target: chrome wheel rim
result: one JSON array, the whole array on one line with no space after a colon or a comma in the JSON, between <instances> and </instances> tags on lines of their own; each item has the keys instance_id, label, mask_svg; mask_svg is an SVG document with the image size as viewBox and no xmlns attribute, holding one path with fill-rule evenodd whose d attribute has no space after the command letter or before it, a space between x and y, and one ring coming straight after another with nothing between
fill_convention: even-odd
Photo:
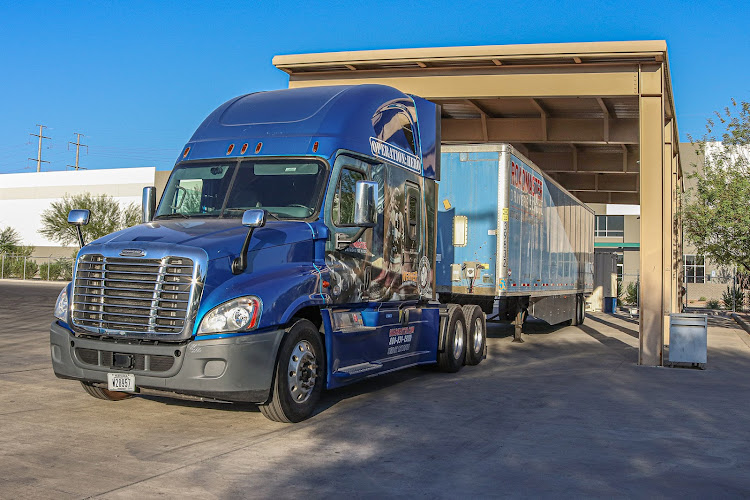
<instances>
[{"instance_id":1,"label":"chrome wheel rim","mask_svg":"<svg viewBox=\"0 0 750 500\"><path fill-rule=\"evenodd\" d=\"M484 335L482 322L480 317L475 319L474 326L474 330L475 332L473 344L474 352L478 354L481 352L483 341Z\"/></svg>"},{"instance_id":2,"label":"chrome wheel rim","mask_svg":"<svg viewBox=\"0 0 750 500\"><path fill-rule=\"evenodd\" d=\"M315 355L311 344L307 340L302 340L296 344L292 352L289 360L287 374L289 391L293 401L297 403L304 403L309 399L315 386L317 375L317 365Z\"/></svg>"},{"instance_id":3,"label":"chrome wheel rim","mask_svg":"<svg viewBox=\"0 0 750 500\"><path fill-rule=\"evenodd\" d=\"M462 322L456 322L454 340L454 359L460 359L463 353L464 339L464 328Z\"/></svg>"}]
</instances>

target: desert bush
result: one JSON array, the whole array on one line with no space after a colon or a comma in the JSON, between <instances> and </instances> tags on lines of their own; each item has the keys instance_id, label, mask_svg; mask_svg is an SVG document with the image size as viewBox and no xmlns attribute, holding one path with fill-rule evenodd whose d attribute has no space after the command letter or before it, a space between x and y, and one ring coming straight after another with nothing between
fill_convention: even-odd
<instances>
[{"instance_id":1,"label":"desert bush","mask_svg":"<svg viewBox=\"0 0 750 500\"><path fill-rule=\"evenodd\" d=\"M63 268L62 264L58 261L42 263L39 267L39 275L40 279L45 280L49 280L53 281L61 278L63 272Z\"/></svg>"},{"instance_id":2,"label":"desert bush","mask_svg":"<svg viewBox=\"0 0 750 500\"><path fill-rule=\"evenodd\" d=\"M637 305L638 302L640 283L638 279L637 281L628 283L625 292L625 303L632 305Z\"/></svg>"},{"instance_id":3,"label":"desert bush","mask_svg":"<svg viewBox=\"0 0 750 500\"><path fill-rule=\"evenodd\" d=\"M39 265L33 260L26 256L18 255L7 256L6 254L4 265L3 274L5 278L19 278L32 279L37 273L39 269Z\"/></svg>"},{"instance_id":4,"label":"desert bush","mask_svg":"<svg viewBox=\"0 0 750 500\"><path fill-rule=\"evenodd\" d=\"M744 295L743 291L735 287L727 286L727 290L722 293L722 301L724 308L730 310L743 311L744 307Z\"/></svg>"}]
</instances>

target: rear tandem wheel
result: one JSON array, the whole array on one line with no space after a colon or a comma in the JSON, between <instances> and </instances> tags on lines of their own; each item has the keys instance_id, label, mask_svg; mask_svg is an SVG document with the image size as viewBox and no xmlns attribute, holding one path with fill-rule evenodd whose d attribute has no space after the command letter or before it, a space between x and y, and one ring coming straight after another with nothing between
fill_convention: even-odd
<instances>
[{"instance_id":1,"label":"rear tandem wheel","mask_svg":"<svg viewBox=\"0 0 750 500\"><path fill-rule=\"evenodd\" d=\"M462 305L462 307L467 327L466 365L478 365L484 357L486 346L486 317L480 306L473 304Z\"/></svg>"},{"instance_id":2,"label":"rear tandem wheel","mask_svg":"<svg viewBox=\"0 0 750 500\"><path fill-rule=\"evenodd\" d=\"M439 370L445 372L453 373L459 371L464 363L466 344L466 320L461 306L456 304L448 304L448 314L443 352L438 352L437 360Z\"/></svg>"}]
</instances>

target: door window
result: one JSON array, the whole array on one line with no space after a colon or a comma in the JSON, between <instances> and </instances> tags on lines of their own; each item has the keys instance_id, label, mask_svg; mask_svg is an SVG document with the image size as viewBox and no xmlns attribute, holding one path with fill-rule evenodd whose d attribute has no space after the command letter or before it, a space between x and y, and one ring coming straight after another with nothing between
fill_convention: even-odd
<instances>
[{"instance_id":1,"label":"door window","mask_svg":"<svg viewBox=\"0 0 750 500\"><path fill-rule=\"evenodd\" d=\"M341 171L337 188L334 198L332 212L332 218L335 224L340 225L350 225L354 224L354 212L356 181L366 180L363 172L346 167L343 167Z\"/></svg>"}]
</instances>

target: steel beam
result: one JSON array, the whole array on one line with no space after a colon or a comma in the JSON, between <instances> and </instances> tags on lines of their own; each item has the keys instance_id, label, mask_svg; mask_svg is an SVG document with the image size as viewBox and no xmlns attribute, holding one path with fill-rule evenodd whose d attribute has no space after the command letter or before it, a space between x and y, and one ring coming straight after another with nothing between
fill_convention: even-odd
<instances>
[{"instance_id":1,"label":"steel beam","mask_svg":"<svg viewBox=\"0 0 750 500\"><path fill-rule=\"evenodd\" d=\"M502 71L483 69L461 69L461 75L449 69L390 69L365 70L355 67L358 71L303 72L290 75L289 88L329 85L352 85L376 83L380 81L408 93L412 93L428 99L469 98L492 98L501 93L503 97L521 97L542 98L546 96L571 97L589 96L594 97L622 96L637 95L637 65L624 64L595 66L582 65L514 68L510 66L502 66Z\"/></svg>"},{"instance_id":2,"label":"steel beam","mask_svg":"<svg viewBox=\"0 0 750 500\"><path fill-rule=\"evenodd\" d=\"M606 137L603 129L601 119L593 118L561 118L544 116L529 118L493 118L482 115L482 118L470 119L457 119L445 118L441 120L443 142L482 142L485 123L490 142L512 142L516 141L544 143L609 144L638 144L637 127L638 119L610 119Z\"/></svg>"}]
</instances>

